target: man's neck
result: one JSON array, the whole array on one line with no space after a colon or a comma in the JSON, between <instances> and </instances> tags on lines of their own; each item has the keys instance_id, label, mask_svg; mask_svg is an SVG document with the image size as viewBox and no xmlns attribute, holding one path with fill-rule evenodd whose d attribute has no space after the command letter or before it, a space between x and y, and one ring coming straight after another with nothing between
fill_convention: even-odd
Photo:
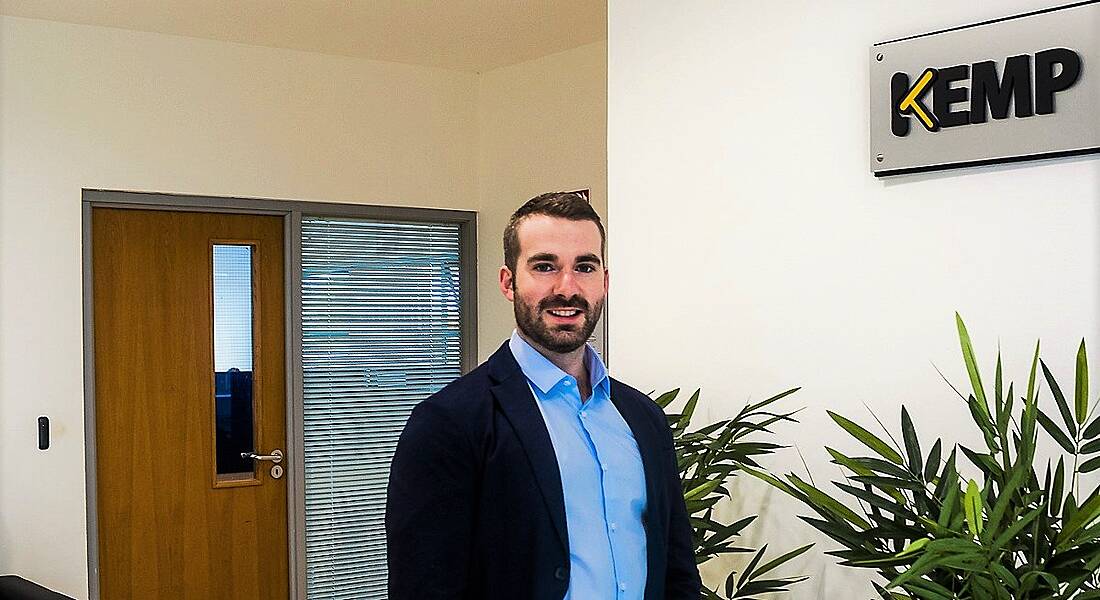
<instances>
[{"instance_id":1,"label":"man's neck","mask_svg":"<svg viewBox=\"0 0 1100 600\"><path fill-rule=\"evenodd\" d=\"M529 345L563 371L576 379L578 386L582 392L582 400L586 398L591 392L588 369L585 360L586 344L569 353L558 353L544 347L528 337L523 331L517 328L517 332Z\"/></svg>"}]
</instances>

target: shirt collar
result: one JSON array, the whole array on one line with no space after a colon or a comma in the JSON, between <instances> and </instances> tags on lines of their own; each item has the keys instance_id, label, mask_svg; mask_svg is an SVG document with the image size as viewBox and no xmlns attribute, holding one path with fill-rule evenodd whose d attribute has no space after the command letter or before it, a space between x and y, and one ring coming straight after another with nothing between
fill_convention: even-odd
<instances>
[{"instance_id":1,"label":"shirt collar","mask_svg":"<svg viewBox=\"0 0 1100 600\"><path fill-rule=\"evenodd\" d=\"M514 330L509 341L509 348L526 377L544 394L569 375L535 349ZM591 345L586 343L585 359L593 389L600 388L609 395L609 379L606 367L596 351Z\"/></svg>"}]
</instances>

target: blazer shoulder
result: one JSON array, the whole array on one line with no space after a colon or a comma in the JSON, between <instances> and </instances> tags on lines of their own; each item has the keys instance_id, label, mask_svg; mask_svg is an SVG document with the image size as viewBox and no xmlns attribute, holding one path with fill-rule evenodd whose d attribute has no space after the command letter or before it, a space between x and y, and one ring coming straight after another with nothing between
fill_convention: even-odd
<instances>
[{"instance_id":1,"label":"blazer shoulder","mask_svg":"<svg viewBox=\"0 0 1100 600\"><path fill-rule=\"evenodd\" d=\"M454 380L421 402L417 406L424 405L426 409L436 411L456 423L461 423L478 413L480 408L491 405L491 396L490 389L492 384L489 378L487 364L482 364L470 372Z\"/></svg>"},{"instance_id":2,"label":"blazer shoulder","mask_svg":"<svg viewBox=\"0 0 1100 600\"><path fill-rule=\"evenodd\" d=\"M635 388L617 379L611 377L612 393L617 393L628 399L632 402L640 404L648 410L654 418L659 418L663 424L665 421L665 414L663 410L655 401L646 394Z\"/></svg>"}]
</instances>

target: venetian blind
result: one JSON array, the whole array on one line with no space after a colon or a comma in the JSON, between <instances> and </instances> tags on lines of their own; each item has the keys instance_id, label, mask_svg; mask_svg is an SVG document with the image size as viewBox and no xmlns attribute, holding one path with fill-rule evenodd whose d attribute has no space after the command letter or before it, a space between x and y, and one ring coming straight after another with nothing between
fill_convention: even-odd
<instances>
[{"instance_id":1,"label":"venetian blind","mask_svg":"<svg viewBox=\"0 0 1100 600\"><path fill-rule=\"evenodd\" d=\"M302 223L302 347L304 390L304 435L307 589L308 599L383 599L387 597L384 510L389 467L399 435L414 405L460 375L460 302L459 228L457 224L383 222L361 219L305 217Z\"/></svg>"}]
</instances>

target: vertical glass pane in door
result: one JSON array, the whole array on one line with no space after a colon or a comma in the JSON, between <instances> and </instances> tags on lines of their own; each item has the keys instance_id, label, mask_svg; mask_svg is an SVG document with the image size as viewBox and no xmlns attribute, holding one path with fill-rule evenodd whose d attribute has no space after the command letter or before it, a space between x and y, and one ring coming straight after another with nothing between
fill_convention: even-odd
<instances>
[{"instance_id":1,"label":"vertical glass pane in door","mask_svg":"<svg viewBox=\"0 0 1100 600\"><path fill-rule=\"evenodd\" d=\"M213 244L213 307L216 450L217 476L232 475L251 477L253 472L253 460L241 458L241 453L253 451L253 292L252 277L253 249L252 245Z\"/></svg>"},{"instance_id":2,"label":"vertical glass pane in door","mask_svg":"<svg viewBox=\"0 0 1100 600\"><path fill-rule=\"evenodd\" d=\"M307 592L309 599L383 599L387 597L384 510L389 467L399 435L414 405L461 375L459 226L455 224L382 222L359 219L304 217L302 225L302 352L303 358Z\"/></svg>"}]
</instances>

